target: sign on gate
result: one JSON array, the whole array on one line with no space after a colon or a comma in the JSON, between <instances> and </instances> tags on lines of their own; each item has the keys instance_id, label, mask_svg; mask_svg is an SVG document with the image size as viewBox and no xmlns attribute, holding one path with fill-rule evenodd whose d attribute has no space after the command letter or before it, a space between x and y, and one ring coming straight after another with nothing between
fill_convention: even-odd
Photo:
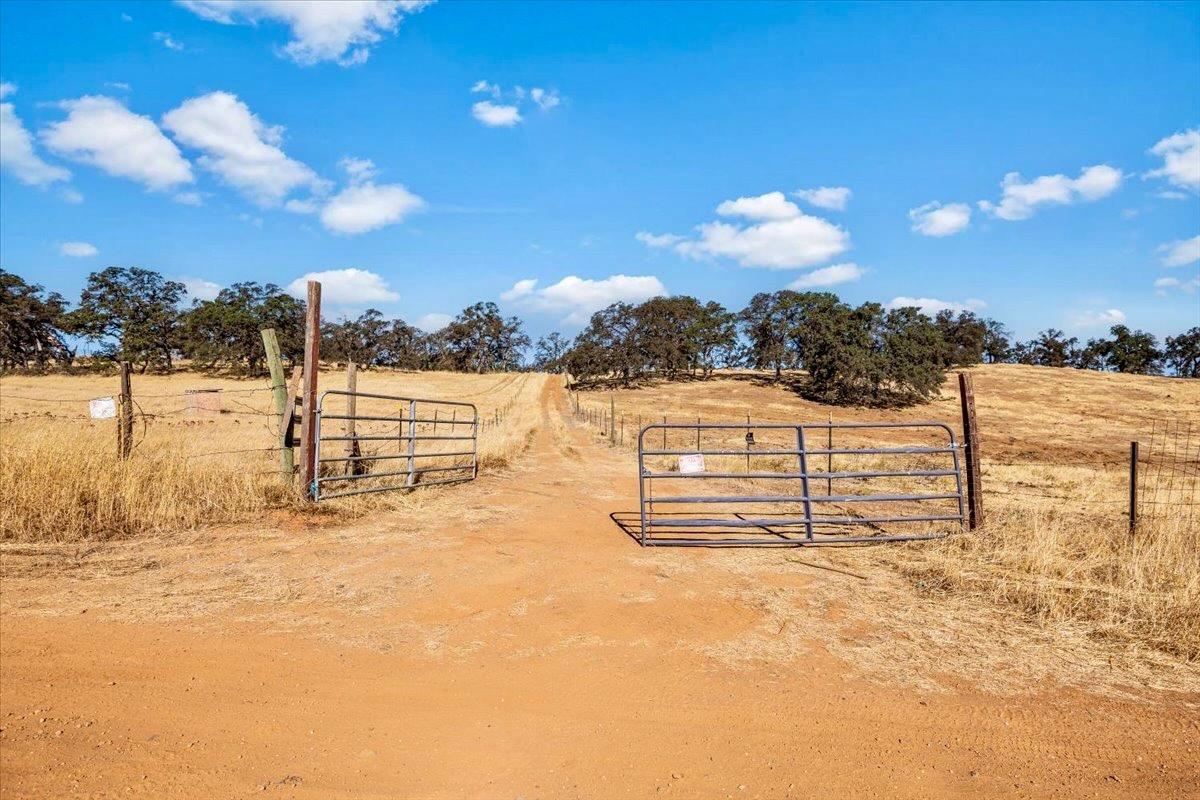
<instances>
[{"instance_id":1,"label":"sign on gate","mask_svg":"<svg viewBox=\"0 0 1200 800\"><path fill-rule=\"evenodd\" d=\"M961 527L965 519L960 450L952 429L940 422L862 423L746 423L653 423L641 428L638 441L639 493L639 524L636 535L642 545L794 545L940 538Z\"/></svg>"}]
</instances>

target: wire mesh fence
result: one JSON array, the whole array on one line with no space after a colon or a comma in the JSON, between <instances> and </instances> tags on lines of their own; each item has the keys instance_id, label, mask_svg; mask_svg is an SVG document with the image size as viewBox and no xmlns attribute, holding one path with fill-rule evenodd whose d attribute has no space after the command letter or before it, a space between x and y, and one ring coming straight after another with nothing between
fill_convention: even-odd
<instances>
[{"instance_id":1,"label":"wire mesh fence","mask_svg":"<svg viewBox=\"0 0 1200 800\"><path fill-rule=\"evenodd\" d=\"M1200 519L1200 455L1200 429L1196 429L1190 421L1177 419L1154 421L1148 434L1137 442L1131 496L1131 513L1135 522L1137 517L1160 517L1167 514L1184 516L1189 521Z\"/></svg>"}]
</instances>

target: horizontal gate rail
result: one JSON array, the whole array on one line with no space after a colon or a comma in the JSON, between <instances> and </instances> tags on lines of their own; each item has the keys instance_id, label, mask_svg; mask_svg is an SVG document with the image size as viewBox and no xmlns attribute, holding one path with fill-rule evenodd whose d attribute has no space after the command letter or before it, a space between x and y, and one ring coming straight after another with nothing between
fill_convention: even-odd
<instances>
[{"instance_id":1,"label":"horizontal gate rail","mask_svg":"<svg viewBox=\"0 0 1200 800\"><path fill-rule=\"evenodd\" d=\"M469 481L478 475L478 411L473 403L339 390L329 390L321 394L316 409L316 445L314 479L309 490L315 500ZM349 411L327 408L327 401L331 398L346 398ZM402 463L405 468L373 471L374 462ZM356 413L359 401L386 407L361 414ZM347 426L345 434L328 432L326 424L340 422ZM455 442L450 450L437 450L439 442ZM402 413L389 415L387 405L398 405ZM376 428L359 433L356 427L359 422ZM332 453L323 445L339 443L338 452ZM450 426L450 435L436 433L443 426ZM359 449L359 443L374 449L369 453ZM470 433L455 433L462 430L464 425ZM439 458L453 463L438 463Z\"/></svg>"},{"instance_id":2,"label":"horizontal gate rail","mask_svg":"<svg viewBox=\"0 0 1200 800\"><path fill-rule=\"evenodd\" d=\"M955 431L941 422L791 423L698 423L650 423L638 431L640 543L646 546L781 545L922 540L945 537L950 530L892 531L891 526L964 523L963 477ZM882 443L876 446L833 446L834 432L860 437L865 434L936 437L936 442ZM697 480L719 481L708 493L654 493L655 482L669 490L681 478L693 489ZM833 469L835 458L869 458L877 461L849 469ZM763 481L777 490L746 492L735 484ZM851 481L862 493L834 492L834 481ZM686 471L681 458L677 469L664 469L661 462L672 457L690 457ZM745 448L730 447L730 433L745 433ZM666 513L662 506L678 508L695 505L713 510L716 514L685 509ZM868 536L839 529L868 526L877 530ZM735 510L775 505L777 511L740 511ZM755 529L774 538L737 534ZM823 445L814 448L808 439L819 433ZM862 513L831 507L840 505L862 508ZM744 458L745 470L729 469L731 459L739 466ZM822 469L813 469L810 461L820 456ZM701 434L718 439L705 447ZM901 482L901 486L879 486L886 481ZM717 462L708 471L705 457ZM689 444L678 447L683 432ZM779 480L796 481L780 486Z\"/></svg>"}]
</instances>

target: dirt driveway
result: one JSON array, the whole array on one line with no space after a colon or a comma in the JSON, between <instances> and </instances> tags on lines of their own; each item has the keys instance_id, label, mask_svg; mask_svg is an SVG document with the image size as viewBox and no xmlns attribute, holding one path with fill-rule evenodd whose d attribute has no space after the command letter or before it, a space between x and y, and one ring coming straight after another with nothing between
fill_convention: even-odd
<instances>
[{"instance_id":1,"label":"dirt driveway","mask_svg":"<svg viewBox=\"0 0 1200 800\"><path fill-rule=\"evenodd\" d=\"M30 554L6 556L0 639L0 793L5 797L589 798L978 797L1200 797L1200 695L1147 690L1092 692L1087 677L1065 687L1043 660L1086 661L1068 647L1037 647L1038 635L1009 620L1003 641L988 648L939 615L936 601L916 596L860 550L839 553L642 550L610 522L609 513L636 508L636 481L627 456L609 451L566 422L561 388L547 386L543 423L518 467L443 494L426 508L345 527L291 528L280 520L188 537L106 546L53 571L34 569Z\"/></svg>"}]
</instances>

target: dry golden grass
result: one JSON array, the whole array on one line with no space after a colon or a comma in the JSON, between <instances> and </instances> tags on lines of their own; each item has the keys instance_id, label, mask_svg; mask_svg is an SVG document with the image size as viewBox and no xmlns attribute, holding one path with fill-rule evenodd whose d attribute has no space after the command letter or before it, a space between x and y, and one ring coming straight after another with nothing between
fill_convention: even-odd
<instances>
[{"instance_id":1,"label":"dry golden grass","mask_svg":"<svg viewBox=\"0 0 1200 800\"><path fill-rule=\"evenodd\" d=\"M236 521L278 507L304 513L353 516L391 507L410 507L438 489L355 496L308 510L279 478L271 391L265 382L211 378L186 372L165 376L135 376L133 393L137 406L134 455L126 462L115 457L115 421L88 419L87 399L116 393L116 379L96 376L7 376L0 379L0 533L0 540L67 541L123 537L154 531L196 528L208 524ZM480 418L479 464L482 471L502 468L521 452L539 419L538 396L547 377L529 374L474 375L370 371L359 373L359 391L466 401L478 405ZM198 417L185 409L184 389L222 389L222 414ZM321 389L344 387L343 374L330 370L320 375Z\"/></svg>"},{"instance_id":2,"label":"dry golden grass","mask_svg":"<svg viewBox=\"0 0 1200 800\"><path fill-rule=\"evenodd\" d=\"M972 369L981 428L986 524L979 532L965 532L939 541L878 548L873 555L890 563L922 591L939 594L943 603L959 598L987 601L1016 611L1045 627L1070 626L1129 648L1146 648L1194 663L1200 661L1200 509L1181 505L1163 508L1143 520L1137 535L1130 537L1126 515L1128 442L1146 438L1155 420L1174 419L1200 427L1200 381L1006 365L993 365ZM625 422L624 448L635 449L637 422L706 420L821 421L895 420L936 420L960 429L957 387L949 380L938 399L921 407L890 411L832 408L807 401L761 374L738 372L704 382L653 384L635 389L578 393L579 404L597 416L614 404L619 426ZM865 437L837 432L848 441L862 442Z\"/></svg>"}]
</instances>

